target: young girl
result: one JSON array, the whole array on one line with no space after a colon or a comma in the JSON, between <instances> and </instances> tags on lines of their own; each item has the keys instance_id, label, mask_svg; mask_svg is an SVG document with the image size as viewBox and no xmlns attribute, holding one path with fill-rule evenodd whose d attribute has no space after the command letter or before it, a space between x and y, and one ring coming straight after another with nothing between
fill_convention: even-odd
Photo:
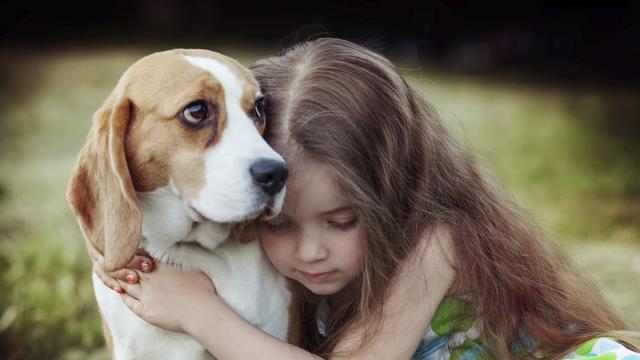
<instances>
[{"instance_id":1,"label":"young girl","mask_svg":"<svg viewBox=\"0 0 640 360\"><path fill-rule=\"evenodd\" d=\"M510 198L485 181L475 160L448 133L431 107L409 86L387 59L352 43L336 39L319 39L293 47L286 54L258 61L252 68L268 101L266 139L285 158L290 169L285 205L279 218L258 224L262 246L275 267L285 276L296 281L299 288L302 329L298 335L301 348L279 341L247 323L217 297L211 281L200 273L184 272L172 266L157 265L153 272L124 270L108 275L101 270L99 256L91 249L96 271L108 285L119 277L123 300L137 315L158 326L191 334L219 359L304 359L313 357L387 359L478 359L541 358L640 359L640 354L631 350L638 345L638 335L625 331L625 324L539 230L527 221Z\"/></svg>"}]
</instances>

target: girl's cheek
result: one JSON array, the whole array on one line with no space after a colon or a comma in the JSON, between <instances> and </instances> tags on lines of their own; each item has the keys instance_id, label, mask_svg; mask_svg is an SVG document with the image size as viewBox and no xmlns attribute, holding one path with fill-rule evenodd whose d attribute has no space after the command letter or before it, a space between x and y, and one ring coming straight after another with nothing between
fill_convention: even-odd
<instances>
[{"instance_id":1,"label":"girl's cheek","mask_svg":"<svg viewBox=\"0 0 640 360\"><path fill-rule=\"evenodd\" d=\"M351 251L353 255L353 260L354 266L361 269L364 261L364 251L365 243L362 232L358 231L357 235L353 240L353 245Z\"/></svg>"},{"instance_id":2,"label":"girl's cheek","mask_svg":"<svg viewBox=\"0 0 640 360\"><path fill-rule=\"evenodd\" d=\"M272 235L261 236L262 242L262 246L267 256L271 262L277 270L284 274L284 272L287 267L291 255L287 255L287 244L283 241Z\"/></svg>"}]
</instances>

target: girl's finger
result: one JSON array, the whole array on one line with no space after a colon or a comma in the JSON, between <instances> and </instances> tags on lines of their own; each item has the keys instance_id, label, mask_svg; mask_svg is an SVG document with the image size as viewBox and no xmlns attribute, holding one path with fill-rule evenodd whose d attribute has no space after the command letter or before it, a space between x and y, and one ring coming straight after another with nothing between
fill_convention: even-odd
<instances>
[{"instance_id":1,"label":"girl's finger","mask_svg":"<svg viewBox=\"0 0 640 360\"><path fill-rule=\"evenodd\" d=\"M122 293L123 291L122 287L121 287L116 279L106 274L100 265L95 262L93 264L93 271L98 277L105 285L106 286L117 292Z\"/></svg>"},{"instance_id":2,"label":"girl's finger","mask_svg":"<svg viewBox=\"0 0 640 360\"><path fill-rule=\"evenodd\" d=\"M126 293L133 297L137 299L139 299L142 292L141 293L141 288L140 284L130 284L126 282L118 281L119 285L123 288Z\"/></svg>"},{"instance_id":3,"label":"girl's finger","mask_svg":"<svg viewBox=\"0 0 640 360\"><path fill-rule=\"evenodd\" d=\"M128 269L121 269L113 272L108 273L108 276L110 276L115 279L131 284L135 284L139 282L139 277L136 271Z\"/></svg>"},{"instance_id":4,"label":"girl's finger","mask_svg":"<svg viewBox=\"0 0 640 360\"><path fill-rule=\"evenodd\" d=\"M125 266L130 269L135 269L144 272L150 272L153 268L153 260L149 255L138 254Z\"/></svg>"},{"instance_id":5,"label":"girl's finger","mask_svg":"<svg viewBox=\"0 0 640 360\"><path fill-rule=\"evenodd\" d=\"M140 317L142 317L144 308L142 303L138 300L127 293L121 293L121 298L127 307L133 312Z\"/></svg>"}]
</instances>

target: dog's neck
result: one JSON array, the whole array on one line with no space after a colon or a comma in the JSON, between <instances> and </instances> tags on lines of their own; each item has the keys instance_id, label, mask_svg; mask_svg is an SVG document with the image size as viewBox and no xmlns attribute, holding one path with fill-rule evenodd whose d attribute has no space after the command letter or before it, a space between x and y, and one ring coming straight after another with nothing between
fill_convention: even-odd
<instances>
[{"instance_id":1,"label":"dog's neck","mask_svg":"<svg viewBox=\"0 0 640 360\"><path fill-rule=\"evenodd\" d=\"M142 230L143 239L141 245L155 258L161 261L180 264L181 259L175 259L173 255L180 252L173 251L178 247L189 246L198 246L209 251L215 250L218 246L229 238L231 231L229 224L215 223L207 220L195 221L190 214L187 206L182 198L173 187L167 186L148 192L138 192L137 195L140 202L143 217Z\"/></svg>"}]
</instances>

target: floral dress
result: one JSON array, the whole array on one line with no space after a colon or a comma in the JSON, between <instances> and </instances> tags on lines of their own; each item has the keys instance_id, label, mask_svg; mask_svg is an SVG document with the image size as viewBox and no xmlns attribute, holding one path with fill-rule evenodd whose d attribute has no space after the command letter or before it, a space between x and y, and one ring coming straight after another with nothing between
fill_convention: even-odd
<instances>
[{"instance_id":1,"label":"floral dress","mask_svg":"<svg viewBox=\"0 0 640 360\"><path fill-rule=\"evenodd\" d=\"M486 352L480 343L479 339L482 329L482 323L476 318L474 309L470 304L462 300L453 298L445 298L439 306L431 321L431 325L418 347L412 360L493 360L492 356ZM568 360L640 360L640 353L632 351L616 341L609 338L595 338L583 344L574 351L562 358ZM537 350L537 343L525 335L521 334L521 342L512 349L517 358L544 358L543 354Z\"/></svg>"}]
</instances>

